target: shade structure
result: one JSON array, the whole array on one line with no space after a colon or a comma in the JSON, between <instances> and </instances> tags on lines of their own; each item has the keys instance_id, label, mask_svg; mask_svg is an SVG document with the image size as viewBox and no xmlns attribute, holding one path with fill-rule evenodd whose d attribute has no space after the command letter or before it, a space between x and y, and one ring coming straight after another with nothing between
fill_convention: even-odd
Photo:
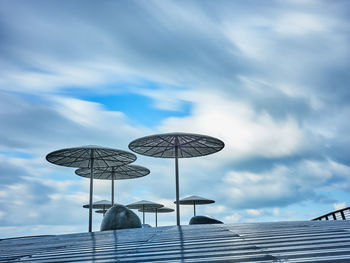
<instances>
[{"instance_id":1,"label":"shade structure","mask_svg":"<svg viewBox=\"0 0 350 263\"><path fill-rule=\"evenodd\" d=\"M91 175L94 168L100 168L112 166L118 166L128 164L136 160L136 156L129 152L121 150L92 145L78 147L68 148L59 150L49 153L46 157L47 161L58 165L70 167L83 168L90 168ZM89 206L90 204L89 213L89 232L92 232L92 210L93 188L93 175L90 178L90 191Z\"/></svg>"},{"instance_id":2,"label":"shade structure","mask_svg":"<svg viewBox=\"0 0 350 263\"><path fill-rule=\"evenodd\" d=\"M93 179L111 180L111 197L112 205L114 205L114 180L121 180L137 178L145 176L149 174L150 170L144 167L136 165L124 165L120 166L112 167L98 168L94 168L92 171ZM90 178L91 176L91 172L89 168L79 168L74 172L78 175L83 177Z\"/></svg>"},{"instance_id":3,"label":"shade structure","mask_svg":"<svg viewBox=\"0 0 350 263\"><path fill-rule=\"evenodd\" d=\"M161 134L143 137L132 141L129 145L129 149L135 152L143 155L164 158L175 158L175 172L176 194L176 213L177 225L180 225L179 191L178 158L187 158L208 155L219 151L224 148L224 143L220 140L210 136L187 133L167 133L165 134Z\"/></svg>"},{"instance_id":4,"label":"shade structure","mask_svg":"<svg viewBox=\"0 0 350 263\"><path fill-rule=\"evenodd\" d=\"M95 209L108 209L112 206L111 201L106 200L102 200L100 201L95 202L92 204L92 208ZM90 205L88 204L82 206L85 208L90 208Z\"/></svg>"},{"instance_id":5,"label":"shade structure","mask_svg":"<svg viewBox=\"0 0 350 263\"><path fill-rule=\"evenodd\" d=\"M143 210L147 208L151 209L154 208L159 208L164 207L164 205L157 203L145 200L143 200L127 205L128 208L133 209L141 209ZM143 212L143 224L145 224L145 212Z\"/></svg>"},{"instance_id":6,"label":"shade structure","mask_svg":"<svg viewBox=\"0 0 350 263\"><path fill-rule=\"evenodd\" d=\"M179 204L184 205L193 205L194 211L194 216L196 216L196 205L202 205L206 204L215 203L215 201L213 200L208 199L198 196L193 195L179 200ZM174 203L176 204L176 200Z\"/></svg>"},{"instance_id":7,"label":"shade structure","mask_svg":"<svg viewBox=\"0 0 350 263\"><path fill-rule=\"evenodd\" d=\"M140 212L147 213L155 213L155 225L157 228L157 220L158 222L157 217L158 213L169 213L175 211L174 209L165 207L160 207L162 208L149 208L141 209L137 210Z\"/></svg>"}]
</instances>

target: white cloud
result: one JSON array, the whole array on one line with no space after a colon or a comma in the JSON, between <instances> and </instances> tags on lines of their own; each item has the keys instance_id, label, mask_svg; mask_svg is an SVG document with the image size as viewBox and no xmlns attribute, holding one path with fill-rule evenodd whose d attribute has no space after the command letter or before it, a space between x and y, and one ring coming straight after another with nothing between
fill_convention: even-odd
<instances>
[{"instance_id":1,"label":"white cloud","mask_svg":"<svg viewBox=\"0 0 350 263\"><path fill-rule=\"evenodd\" d=\"M290 13L284 14L277 19L274 24L273 27L275 31L281 34L291 34L300 35L309 34L314 32L318 33L325 32L330 30L329 22L324 16L320 17L320 16L314 14L306 13L298 12L300 13Z\"/></svg>"},{"instance_id":2,"label":"white cloud","mask_svg":"<svg viewBox=\"0 0 350 263\"><path fill-rule=\"evenodd\" d=\"M342 209L346 207L346 203L344 202L340 203L337 203L333 204L333 208L336 210Z\"/></svg>"},{"instance_id":3,"label":"white cloud","mask_svg":"<svg viewBox=\"0 0 350 263\"><path fill-rule=\"evenodd\" d=\"M274 216L278 216L280 214L280 210L278 208L274 208L272 212Z\"/></svg>"},{"instance_id":4,"label":"white cloud","mask_svg":"<svg viewBox=\"0 0 350 263\"><path fill-rule=\"evenodd\" d=\"M262 173L240 172L231 171L226 174L222 181L222 186L225 190L227 200L232 206L239 207L255 208L259 207L284 206L302 200L310 200L316 197L317 190L326 189L330 192L340 188L337 183L339 177L343 179L343 174L335 171L333 162L327 161L322 162L306 160L298 163L292 167L282 166L276 166L272 169ZM344 188L349 187L350 183L349 179L345 180L341 179L342 183L344 184Z\"/></svg>"},{"instance_id":5,"label":"white cloud","mask_svg":"<svg viewBox=\"0 0 350 263\"><path fill-rule=\"evenodd\" d=\"M254 156L270 157L280 157L292 155L302 149L305 142L303 132L298 125L296 121L291 117L281 121L273 119L267 112L256 112L251 105L229 98L223 96L219 96L216 92L208 93L192 93L188 94L194 103L192 115L184 118L170 118L164 121L159 130L166 132L181 130L189 132L200 133L216 136L225 142L225 150L227 158L234 159L242 159Z\"/></svg>"},{"instance_id":6,"label":"white cloud","mask_svg":"<svg viewBox=\"0 0 350 263\"><path fill-rule=\"evenodd\" d=\"M264 212L264 210L260 209L246 209L245 211L247 215L253 217L257 217L261 216Z\"/></svg>"},{"instance_id":7,"label":"white cloud","mask_svg":"<svg viewBox=\"0 0 350 263\"><path fill-rule=\"evenodd\" d=\"M225 216L224 218L224 222L227 223L233 223L238 222L241 218L241 216L237 213L235 213L229 216Z\"/></svg>"}]
</instances>

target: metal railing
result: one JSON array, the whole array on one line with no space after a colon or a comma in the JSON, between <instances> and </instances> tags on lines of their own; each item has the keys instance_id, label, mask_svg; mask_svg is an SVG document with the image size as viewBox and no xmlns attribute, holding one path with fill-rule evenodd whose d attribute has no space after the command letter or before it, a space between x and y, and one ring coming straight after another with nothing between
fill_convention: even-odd
<instances>
[{"instance_id":1,"label":"metal railing","mask_svg":"<svg viewBox=\"0 0 350 263\"><path fill-rule=\"evenodd\" d=\"M340 209L329 213L316 218L312 219L312 221L321 220L349 220L350 218L350 207L345 207L347 208Z\"/></svg>"}]
</instances>

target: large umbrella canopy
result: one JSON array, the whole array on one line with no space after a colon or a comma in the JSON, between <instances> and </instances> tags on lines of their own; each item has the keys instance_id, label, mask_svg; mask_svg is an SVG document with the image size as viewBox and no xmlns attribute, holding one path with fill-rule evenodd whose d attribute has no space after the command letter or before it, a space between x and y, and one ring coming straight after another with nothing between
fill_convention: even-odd
<instances>
[{"instance_id":1,"label":"large umbrella canopy","mask_svg":"<svg viewBox=\"0 0 350 263\"><path fill-rule=\"evenodd\" d=\"M124 165L120 166L112 167L98 168L94 168L92 171L93 179L111 180L111 194L112 206L114 203L114 180L120 180L137 178L145 176L149 174L150 170L144 167L136 165ZM79 168L74 172L78 175L83 177L90 178L91 176L91 169L87 168Z\"/></svg>"},{"instance_id":2,"label":"large umbrella canopy","mask_svg":"<svg viewBox=\"0 0 350 263\"><path fill-rule=\"evenodd\" d=\"M121 150L116 149L97 146L93 145L88 145L90 146L85 146L69 148L59 150L49 153L46 157L47 161L58 165L70 167L85 168L91 168L91 174L94 167L100 168L112 166L118 166L127 164L132 162L136 160L136 156L129 152ZM90 178L90 195L89 202L90 206L89 211L89 232L92 232L92 216L93 182L93 175Z\"/></svg>"},{"instance_id":3,"label":"large umbrella canopy","mask_svg":"<svg viewBox=\"0 0 350 263\"><path fill-rule=\"evenodd\" d=\"M117 149L109 148L93 145L79 147L67 148L59 150L49 153L46 157L47 161L48 161L57 165L79 168L100 168L123 165L134 162L136 160L136 156L132 153L125 151Z\"/></svg>"},{"instance_id":4,"label":"large umbrella canopy","mask_svg":"<svg viewBox=\"0 0 350 263\"><path fill-rule=\"evenodd\" d=\"M198 196L193 195L179 200L179 204L184 205L193 205L194 209L194 216L196 216L196 205L202 205L206 204L215 203L215 201L213 200L208 199ZM174 203L176 204L177 202L175 201Z\"/></svg>"},{"instance_id":5,"label":"large umbrella canopy","mask_svg":"<svg viewBox=\"0 0 350 263\"><path fill-rule=\"evenodd\" d=\"M210 136L186 133L168 133L164 134L161 134L143 137L132 141L129 145L129 149L135 152L143 155L164 158L175 158L175 171L176 193L176 209L177 225L180 225L179 191L178 161L178 158L187 158L208 155L219 151L224 148L224 143L220 140Z\"/></svg>"},{"instance_id":6,"label":"large umbrella canopy","mask_svg":"<svg viewBox=\"0 0 350 263\"><path fill-rule=\"evenodd\" d=\"M175 211L174 209L165 207L160 207L162 208L149 208L141 209L137 210L140 212L147 213L155 213L155 225L157 228L157 214L160 213L169 213Z\"/></svg>"},{"instance_id":7,"label":"large umbrella canopy","mask_svg":"<svg viewBox=\"0 0 350 263\"><path fill-rule=\"evenodd\" d=\"M160 208L164 206L164 205L157 203L145 200L140 200L142 201L135 202L128 205L127 206L128 208L133 209L140 209L144 210L146 208ZM143 212L143 224L145 224L145 212Z\"/></svg>"}]
</instances>

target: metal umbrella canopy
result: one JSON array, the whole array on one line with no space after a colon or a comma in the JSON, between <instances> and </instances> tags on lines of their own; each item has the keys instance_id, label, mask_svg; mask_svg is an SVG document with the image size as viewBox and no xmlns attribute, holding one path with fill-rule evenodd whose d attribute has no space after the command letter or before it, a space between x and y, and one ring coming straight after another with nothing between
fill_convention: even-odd
<instances>
[{"instance_id":1,"label":"metal umbrella canopy","mask_svg":"<svg viewBox=\"0 0 350 263\"><path fill-rule=\"evenodd\" d=\"M176 193L176 209L177 225L180 225L179 191L178 158L187 158L208 155L219 151L224 148L224 143L220 140L210 136L186 133L168 133L156 135L148 136L134 140L129 145L129 149L135 152L143 155L164 158L175 158L175 171Z\"/></svg>"},{"instance_id":2,"label":"metal umbrella canopy","mask_svg":"<svg viewBox=\"0 0 350 263\"><path fill-rule=\"evenodd\" d=\"M129 207L127 208L134 209L141 209L143 210L147 208L160 208L165 206L163 205L158 203L152 202L146 200L142 200L125 206ZM143 212L143 224L145 224L145 212Z\"/></svg>"},{"instance_id":3,"label":"metal umbrella canopy","mask_svg":"<svg viewBox=\"0 0 350 263\"><path fill-rule=\"evenodd\" d=\"M175 211L174 209L165 207L160 207L162 208L149 208L141 209L137 210L140 212L151 213L155 213L155 225L157 228L157 214L160 213L169 213Z\"/></svg>"},{"instance_id":4,"label":"metal umbrella canopy","mask_svg":"<svg viewBox=\"0 0 350 263\"><path fill-rule=\"evenodd\" d=\"M112 205L110 201L106 200L103 200L95 202L92 204L92 208L95 209L108 209L113 206ZM83 208L90 208L90 205L89 204L85 204L84 206L83 204Z\"/></svg>"},{"instance_id":5,"label":"metal umbrella canopy","mask_svg":"<svg viewBox=\"0 0 350 263\"><path fill-rule=\"evenodd\" d=\"M104 216L106 211L112 206L111 202L107 200L102 200L100 201L95 202L92 204L92 208L95 209L102 209L100 210L96 210L95 212L99 213L103 213L103 217ZM90 205L88 204L84 205L83 204L83 208L90 208ZM103 211L101 212L96 212L98 211Z\"/></svg>"},{"instance_id":6,"label":"metal umbrella canopy","mask_svg":"<svg viewBox=\"0 0 350 263\"><path fill-rule=\"evenodd\" d=\"M196 205L202 205L206 204L215 203L215 201L213 200L207 199L199 196L195 196L193 195L179 200L179 204L182 205L193 205L194 211L194 216L196 216ZM174 203L176 204L176 200Z\"/></svg>"},{"instance_id":7,"label":"metal umbrella canopy","mask_svg":"<svg viewBox=\"0 0 350 263\"><path fill-rule=\"evenodd\" d=\"M94 168L92 174L94 179L111 180L111 195L112 205L114 205L114 180L120 180L137 178L145 176L149 174L150 170L144 167L136 165L123 165L121 166L101 168ZM79 168L74 172L78 175L83 177L90 178L91 174L90 169L86 168Z\"/></svg>"},{"instance_id":8,"label":"metal umbrella canopy","mask_svg":"<svg viewBox=\"0 0 350 263\"><path fill-rule=\"evenodd\" d=\"M52 163L63 166L81 168L90 168L91 175L94 167L100 168L112 166L118 166L127 164L132 162L136 160L136 156L129 152L121 150L111 148L107 148L93 145L77 147L63 149L55 151L50 153L46 156L46 160ZM89 232L92 232L92 206L93 184L93 175L90 178L90 195L89 202L90 206L89 211Z\"/></svg>"}]
</instances>

